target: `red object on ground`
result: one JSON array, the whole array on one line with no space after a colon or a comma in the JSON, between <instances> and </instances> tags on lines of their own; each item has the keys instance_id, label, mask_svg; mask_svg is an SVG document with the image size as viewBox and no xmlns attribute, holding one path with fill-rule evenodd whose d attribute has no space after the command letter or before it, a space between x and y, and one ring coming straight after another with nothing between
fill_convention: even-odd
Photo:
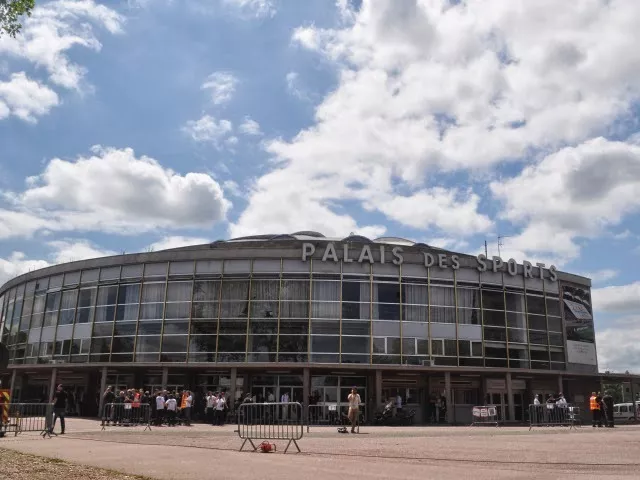
<instances>
[{"instance_id":1,"label":"red object on ground","mask_svg":"<svg viewBox=\"0 0 640 480\"><path fill-rule=\"evenodd\" d=\"M275 452L276 450L276 446L275 444L271 444L265 441L261 443L259 447L263 454L264 453L268 453Z\"/></svg>"}]
</instances>

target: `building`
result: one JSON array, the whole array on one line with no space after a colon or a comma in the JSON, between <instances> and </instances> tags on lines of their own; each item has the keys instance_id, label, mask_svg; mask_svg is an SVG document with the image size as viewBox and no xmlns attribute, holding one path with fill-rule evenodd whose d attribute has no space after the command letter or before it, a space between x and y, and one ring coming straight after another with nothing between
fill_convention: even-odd
<instances>
[{"instance_id":1,"label":"building","mask_svg":"<svg viewBox=\"0 0 640 480\"><path fill-rule=\"evenodd\" d=\"M553 266L456 253L397 238L369 239L359 236L331 240L316 232L299 232L289 235L260 235L156 252L122 255L61 264L25 274L6 283L0 290L2 341L8 346L10 359L6 381L21 401L44 399L61 382L83 399L83 414L96 413L104 386L208 390L224 389L237 399L248 393L265 399L270 392L278 398L285 392L296 401L307 402L311 393L318 394L321 402L344 402L351 386L359 389L368 413L399 393L407 407L416 409L419 421L427 420L430 398L444 395L448 402L447 417L450 422L469 422L472 405L495 404L504 420L522 420L533 395L563 392L571 401L585 405L589 392L599 386L589 279L559 271Z\"/></svg>"}]
</instances>

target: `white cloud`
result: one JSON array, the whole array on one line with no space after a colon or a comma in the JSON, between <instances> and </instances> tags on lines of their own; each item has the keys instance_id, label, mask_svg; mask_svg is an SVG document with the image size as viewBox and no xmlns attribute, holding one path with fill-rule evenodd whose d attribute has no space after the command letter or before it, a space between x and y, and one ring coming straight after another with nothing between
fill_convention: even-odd
<instances>
[{"instance_id":1,"label":"white cloud","mask_svg":"<svg viewBox=\"0 0 640 480\"><path fill-rule=\"evenodd\" d=\"M249 117L246 117L243 123L239 127L240 133L251 136L261 136L262 134L259 123Z\"/></svg>"},{"instance_id":2,"label":"white cloud","mask_svg":"<svg viewBox=\"0 0 640 480\"><path fill-rule=\"evenodd\" d=\"M235 10L240 14L257 18L272 17L276 14L276 8L274 2L271 0L222 0L222 4Z\"/></svg>"},{"instance_id":3,"label":"white cloud","mask_svg":"<svg viewBox=\"0 0 640 480\"><path fill-rule=\"evenodd\" d=\"M287 91L293 96L301 100L309 100L308 95L301 89L300 84L299 77L299 73L292 71L285 76L287 87Z\"/></svg>"},{"instance_id":4,"label":"white cloud","mask_svg":"<svg viewBox=\"0 0 640 480\"><path fill-rule=\"evenodd\" d=\"M603 269L595 271L578 273L577 274L591 279L593 284L599 284L607 282L615 278L619 275L619 271L612 269Z\"/></svg>"},{"instance_id":5,"label":"white cloud","mask_svg":"<svg viewBox=\"0 0 640 480\"><path fill-rule=\"evenodd\" d=\"M45 260L36 260L28 259L25 253L16 251L11 253L8 258L0 258L0 285L2 285L10 279L33 270L47 267L51 264Z\"/></svg>"},{"instance_id":6,"label":"white cloud","mask_svg":"<svg viewBox=\"0 0 640 480\"><path fill-rule=\"evenodd\" d=\"M120 149L94 147L92 157L80 157L73 162L57 158L50 161L41 175L29 179L27 189L22 192L5 192L5 198L13 204L11 209L0 210L0 236L5 237L28 235L40 230L61 231L98 231L121 234L167 229L194 227L208 228L224 219L231 204L225 197L219 184L208 174L193 172L181 175L160 165L156 160L144 156L137 158L132 149Z\"/></svg>"},{"instance_id":7,"label":"white cloud","mask_svg":"<svg viewBox=\"0 0 640 480\"><path fill-rule=\"evenodd\" d=\"M227 180L223 182L223 186L224 190L232 195L237 197L241 197L243 196L242 192L238 183L232 180Z\"/></svg>"},{"instance_id":8,"label":"white cloud","mask_svg":"<svg viewBox=\"0 0 640 480\"><path fill-rule=\"evenodd\" d=\"M51 258L54 264L63 263L115 255L119 252L100 248L88 240L65 239L47 242L48 246L54 250Z\"/></svg>"},{"instance_id":9,"label":"white cloud","mask_svg":"<svg viewBox=\"0 0 640 480\"><path fill-rule=\"evenodd\" d=\"M611 286L593 289L591 293L594 310L601 312L614 313L630 313L640 311L640 281L632 283L618 286Z\"/></svg>"},{"instance_id":10,"label":"white cloud","mask_svg":"<svg viewBox=\"0 0 640 480\"><path fill-rule=\"evenodd\" d=\"M531 155L589 141L592 137L605 133L612 122L628 114L630 106L640 98L640 84L628 80L640 76L640 56L633 54L640 39L640 30L628 19L640 17L640 2L560 2L545 0L534 2L506 2L502 0L471 0L443 6L443 2L380 0L364 0L358 11L350 10L338 28L300 27L293 33L293 41L333 62L338 71L338 85L316 108L315 123L290 139L278 139L266 144L275 161L273 170L256 181L247 209L237 222L237 230L252 230L251 221L273 218L273 225L288 225L310 217L308 211L323 215L318 222L326 226L339 213L341 202L357 200L367 210L382 211L390 220L407 222L404 209L388 209L389 198L417 196L437 186L447 188L440 173L467 171L481 173L504 162L521 161ZM526 231L519 237L510 240L512 250L536 257L555 257L565 261L580 253L574 237L577 230L566 207L547 191L557 183L527 186L531 206L517 208L526 215L507 215L507 219ZM599 232L598 223L615 224L623 212L589 221L581 210L576 216L587 232ZM534 213L550 209L569 222L563 229ZM436 217L456 216L460 201L443 207ZM600 209L584 200L590 214ZM562 157L552 161L563 173ZM471 215L482 219L481 204ZM448 237L447 230L433 234ZM627 198L625 209L632 208ZM440 221L444 229L452 227Z\"/></svg>"},{"instance_id":11,"label":"white cloud","mask_svg":"<svg viewBox=\"0 0 640 480\"><path fill-rule=\"evenodd\" d=\"M149 245L148 249L154 251L158 251L168 249L176 248L193 245L199 245L209 243L213 240L201 237L172 236L167 236Z\"/></svg>"},{"instance_id":12,"label":"white cloud","mask_svg":"<svg viewBox=\"0 0 640 480\"><path fill-rule=\"evenodd\" d=\"M462 251L468 247L468 242L460 240L456 238L448 238L440 237L430 239L425 242L428 245L438 248L454 251Z\"/></svg>"},{"instance_id":13,"label":"white cloud","mask_svg":"<svg viewBox=\"0 0 640 480\"><path fill-rule=\"evenodd\" d=\"M229 72L214 72L204 82L201 87L204 90L208 90L211 97L212 102L217 105L230 101L234 94L238 80L234 75Z\"/></svg>"},{"instance_id":14,"label":"white cloud","mask_svg":"<svg viewBox=\"0 0 640 480\"><path fill-rule=\"evenodd\" d=\"M490 187L495 197L503 202L505 206L503 217L513 223L524 225L524 231L516 238L509 239L511 244L526 251L543 252L555 252L567 258L576 258L580 250L575 238L598 236L607 227L618 225L625 215L640 211L640 198L637 194L640 184L640 146L597 138L573 147L568 147L547 156L539 163L525 168L518 176L499 182L493 182Z\"/></svg>"},{"instance_id":15,"label":"white cloud","mask_svg":"<svg viewBox=\"0 0 640 480\"><path fill-rule=\"evenodd\" d=\"M196 142L211 142L216 148L221 149L225 141L233 143L238 143L228 139L236 137L227 137L233 131L233 126L230 121L225 119L217 120L210 115L204 114L199 120L190 120L182 127L182 131L189 136Z\"/></svg>"},{"instance_id":16,"label":"white cloud","mask_svg":"<svg viewBox=\"0 0 640 480\"><path fill-rule=\"evenodd\" d=\"M35 123L38 117L48 114L52 107L59 105L59 100L57 94L46 86L28 78L24 72L13 73L8 83L0 81L0 120L12 114L21 119L28 122Z\"/></svg>"},{"instance_id":17,"label":"white cloud","mask_svg":"<svg viewBox=\"0 0 640 480\"><path fill-rule=\"evenodd\" d=\"M96 25L113 34L121 33L124 18L114 10L90 0L58 0L38 5L34 10L31 17L25 19L22 32L14 39L5 35L0 38L0 54L8 55L25 59L37 66L45 68L49 74L50 81L65 88L77 89L86 72L85 68L70 61L67 53L78 45L98 52L102 46L92 28Z\"/></svg>"},{"instance_id":18,"label":"white cloud","mask_svg":"<svg viewBox=\"0 0 640 480\"><path fill-rule=\"evenodd\" d=\"M621 373L628 371L632 373L640 373L640 328L637 326L640 322L640 315L633 317L625 318L619 328L611 328L596 332L596 337L599 369L602 371L609 371Z\"/></svg>"}]
</instances>

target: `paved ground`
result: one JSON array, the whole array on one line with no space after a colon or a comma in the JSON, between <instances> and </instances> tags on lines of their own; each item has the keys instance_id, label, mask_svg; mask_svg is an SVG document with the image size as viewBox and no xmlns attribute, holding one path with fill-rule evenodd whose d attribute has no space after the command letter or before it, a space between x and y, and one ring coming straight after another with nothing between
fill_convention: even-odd
<instances>
[{"instance_id":1,"label":"paved ground","mask_svg":"<svg viewBox=\"0 0 640 480\"><path fill-rule=\"evenodd\" d=\"M94 420L68 419L67 435L48 440L33 434L25 434L0 440L0 446L22 452L62 459L67 461L162 479L188 478L269 479L283 476L301 478L333 478L337 476L356 475L360 478L381 479L426 476L430 478L462 478L471 474L478 480L500 478L538 478L542 475L571 479L602 478L637 478L640 470L640 426L626 426L613 429L595 429L586 426L572 431L560 427L534 429L531 433L524 427L364 427L359 435L340 435L331 427L316 427L299 442L304 453L281 454L286 443L278 442L278 452L274 454L238 452L241 442L234 431L235 426L215 427L204 425L189 427L163 427L144 432L142 428L111 427L103 432Z\"/></svg>"}]
</instances>

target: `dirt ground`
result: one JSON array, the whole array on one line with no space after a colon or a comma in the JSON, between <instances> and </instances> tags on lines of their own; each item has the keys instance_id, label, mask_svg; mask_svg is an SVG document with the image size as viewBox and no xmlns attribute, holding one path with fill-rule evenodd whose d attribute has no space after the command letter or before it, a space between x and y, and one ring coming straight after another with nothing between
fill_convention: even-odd
<instances>
[{"instance_id":1,"label":"dirt ground","mask_svg":"<svg viewBox=\"0 0 640 480\"><path fill-rule=\"evenodd\" d=\"M277 452L272 454L238 452L242 442L232 425L221 427L198 425L190 427L152 427L152 431L143 431L143 427L110 427L102 432L96 420L68 419L67 435L42 440L37 434L25 434L0 440L0 447L81 464L160 479L190 478L209 479L270 479L285 476L299 479L322 478L351 475L369 479L408 478L462 478L471 475L477 480L500 478L538 478L542 475L583 480L591 478L637 478L640 470L640 426L627 426L611 429L584 427L570 430L564 427L529 429L523 427L363 427L359 435L340 434L332 427L312 427L299 442L302 453L297 453L293 446L287 454L282 453L287 442L276 441Z\"/></svg>"}]
</instances>

